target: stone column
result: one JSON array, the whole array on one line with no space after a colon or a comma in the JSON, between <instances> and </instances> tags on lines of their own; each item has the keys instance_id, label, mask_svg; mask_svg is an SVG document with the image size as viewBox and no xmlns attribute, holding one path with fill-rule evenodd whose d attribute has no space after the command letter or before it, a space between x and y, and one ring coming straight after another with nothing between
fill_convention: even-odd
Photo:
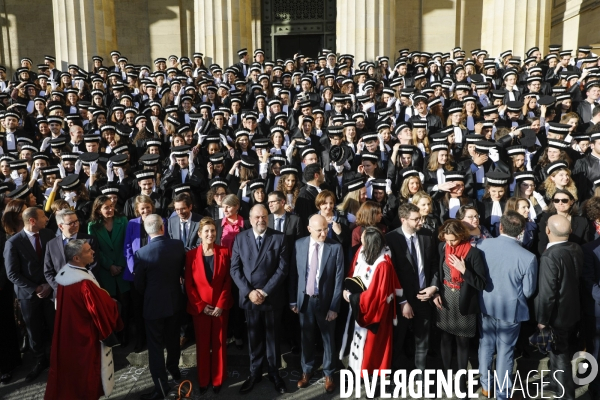
<instances>
[{"instance_id":1,"label":"stone column","mask_svg":"<svg viewBox=\"0 0 600 400\"><path fill-rule=\"evenodd\" d=\"M247 48L251 57L253 49L252 36L252 5L250 1L244 0L195 0L194 6L195 43L196 50L205 54L205 62L210 61L220 64L224 68L238 62L237 51L242 48Z\"/></svg>"},{"instance_id":2,"label":"stone column","mask_svg":"<svg viewBox=\"0 0 600 400\"><path fill-rule=\"evenodd\" d=\"M483 0L481 36L481 47L489 52L491 56L497 57L502 51L512 49L515 55L523 57L525 52L531 47L538 46L543 54L546 53L550 38L551 0Z\"/></svg>"},{"instance_id":3,"label":"stone column","mask_svg":"<svg viewBox=\"0 0 600 400\"><path fill-rule=\"evenodd\" d=\"M358 61L367 60L375 60L376 56L387 55L394 59L396 50L396 28L395 24L396 8L396 2L387 0L337 0L336 35L336 52L341 54L346 53L353 54Z\"/></svg>"},{"instance_id":4,"label":"stone column","mask_svg":"<svg viewBox=\"0 0 600 400\"><path fill-rule=\"evenodd\" d=\"M116 31L114 9L114 0L52 0L53 10L56 63L58 69L66 70L68 64L76 64L84 69L90 70L92 56L99 55L108 60L110 51L117 48Z\"/></svg>"}]
</instances>

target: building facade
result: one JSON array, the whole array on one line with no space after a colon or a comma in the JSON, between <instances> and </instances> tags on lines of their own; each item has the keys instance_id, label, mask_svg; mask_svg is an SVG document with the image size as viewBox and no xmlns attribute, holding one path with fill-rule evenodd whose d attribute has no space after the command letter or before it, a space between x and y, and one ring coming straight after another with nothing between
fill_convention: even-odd
<instances>
[{"instance_id":1,"label":"building facade","mask_svg":"<svg viewBox=\"0 0 600 400\"><path fill-rule=\"evenodd\" d=\"M590 45L600 49L600 30L596 28L600 19L600 0L274 0L0 0L0 63L12 71L19 66L19 59L25 56L40 64L45 54L56 55L58 69L65 69L68 63L90 68L91 57L98 54L108 62L110 50L117 49L134 64L150 64L154 58L173 54L189 56L197 50L205 54L205 62L227 66L237 62L236 51L241 48L264 49L268 59L289 57L298 52L314 57L318 49L325 48L338 52L354 54L358 60L371 60L380 55L396 56L399 49L446 52L457 46L467 50L481 47L495 57L503 50L512 49L515 55L522 55L526 49L536 45L545 53L549 44L561 44L564 49L576 49L578 45Z\"/></svg>"}]
</instances>

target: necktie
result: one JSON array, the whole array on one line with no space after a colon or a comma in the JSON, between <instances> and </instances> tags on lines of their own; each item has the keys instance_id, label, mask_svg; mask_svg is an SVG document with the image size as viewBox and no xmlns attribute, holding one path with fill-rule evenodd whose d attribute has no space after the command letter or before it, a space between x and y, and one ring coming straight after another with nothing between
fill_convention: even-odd
<instances>
[{"instance_id":1,"label":"necktie","mask_svg":"<svg viewBox=\"0 0 600 400\"><path fill-rule=\"evenodd\" d=\"M39 235L40 234L36 233L34 234L35 240L35 247L36 253L38 257L40 260L43 258L43 254L42 247Z\"/></svg>"},{"instance_id":2,"label":"necktie","mask_svg":"<svg viewBox=\"0 0 600 400\"><path fill-rule=\"evenodd\" d=\"M410 249L416 275L416 282L418 287L420 288L421 286L420 280L419 271L418 257L416 247L414 241L416 240L416 236L411 236L410 243L411 241L411 249Z\"/></svg>"},{"instance_id":3,"label":"necktie","mask_svg":"<svg viewBox=\"0 0 600 400\"><path fill-rule=\"evenodd\" d=\"M282 232L282 218L277 218L277 222L276 229L277 231Z\"/></svg>"},{"instance_id":4,"label":"necktie","mask_svg":"<svg viewBox=\"0 0 600 400\"><path fill-rule=\"evenodd\" d=\"M314 246L314 250L311 259L309 267L309 274L307 279L306 288L306 294L310 296L315 294L316 277L318 266L318 260L319 244L315 242Z\"/></svg>"},{"instance_id":5,"label":"necktie","mask_svg":"<svg viewBox=\"0 0 600 400\"><path fill-rule=\"evenodd\" d=\"M183 222L182 229L182 240L185 246L186 243L187 245L187 221L185 222Z\"/></svg>"},{"instance_id":6,"label":"necktie","mask_svg":"<svg viewBox=\"0 0 600 400\"><path fill-rule=\"evenodd\" d=\"M411 244L411 248L410 249L411 255L415 269L418 271L418 258L415 243L414 245L415 236L411 236L410 240Z\"/></svg>"},{"instance_id":7,"label":"necktie","mask_svg":"<svg viewBox=\"0 0 600 400\"><path fill-rule=\"evenodd\" d=\"M258 236L256 240L257 246L258 251L260 251L262 244L262 236Z\"/></svg>"}]
</instances>

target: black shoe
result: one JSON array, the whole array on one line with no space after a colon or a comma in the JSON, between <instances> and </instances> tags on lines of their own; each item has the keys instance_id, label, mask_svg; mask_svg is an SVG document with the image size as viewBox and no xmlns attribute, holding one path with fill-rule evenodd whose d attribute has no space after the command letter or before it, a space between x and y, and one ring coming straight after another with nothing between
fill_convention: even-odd
<instances>
[{"instance_id":1,"label":"black shoe","mask_svg":"<svg viewBox=\"0 0 600 400\"><path fill-rule=\"evenodd\" d=\"M176 370L170 371L169 372L170 374L173 379L173 380L177 381L181 380L181 373L179 369Z\"/></svg>"},{"instance_id":2,"label":"black shoe","mask_svg":"<svg viewBox=\"0 0 600 400\"><path fill-rule=\"evenodd\" d=\"M278 393L283 394L287 392L286 386L284 380L277 374L272 374L274 375L269 374L269 379L274 385L275 389Z\"/></svg>"},{"instance_id":3,"label":"black shoe","mask_svg":"<svg viewBox=\"0 0 600 400\"><path fill-rule=\"evenodd\" d=\"M208 390L208 386L204 387L199 387L199 393L200 395L204 395Z\"/></svg>"},{"instance_id":4,"label":"black shoe","mask_svg":"<svg viewBox=\"0 0 600 400\"><path fill-rule=\"evenodd\" d=\"M48 367L48 363L45 361L39 361L35 366L27 375L25 379L26 383L34 380Z\"/></svg>"},{"instance_id":5,"label":"black shoe","mask_svg":"<svg viewBox=\"0 0 600 400\"><path fill-rule=\"evenodd\" d=\"M256 377L251 375L242 385L239 391L241 393L246 393L250 392L253 388L254 385L258 383L262 380L262 376L258 376Z\"/></svg>"},{"instance_id":6,"label":"black shoe","mask_svg":"<svg viewBox=\"0 0 600 400\"><path fill-rule=\"evenodd\" d=\"M243 348L243 340L241 339L236 339L235 341L235 345L238 350L242 350Z\"/></svg>"},{"instance_id":7,"label":"black shoe","mask_svg":"<svg viewBox=\"0 0 600 400\"><path fill-rule=\"evenodd\" d=\"M220 385L218 386L213 386L213 391L216 395L217 394L220 392L222 386Z\"/></svg>"},{"instance_id":8,"label":"black shoe","mask_svg":"<svg viewBox=\"0 0 600 400\"><path fill-rule=\"evenodd\" d=\"M143 394L140 396L140 400L163 400L164 398L164 396L160 393L154 390L151 392Z\"/></svg>"},{"instance_id":9,"label":"black shoe","mask_svg":"<svg viewBox=\"0 0 600 400\"><path fill-rule=\"evenodd\" d=\"M29 344L28 337L26 334L23 338L22 345L20 349L20 352L23 353L28 352L30 348L29 349Z\"/></svg>"},{"instance_id":10,"label":"black shoe","mask_svg":"<svg viewBox=\"0 0 600 400\"><path fill-rule=\"evenodd\" d=\"M0 376L0 383L3 384L8 384L12 379L12 375L11 373L7 373Z\"/></svg>"}]
</instances>

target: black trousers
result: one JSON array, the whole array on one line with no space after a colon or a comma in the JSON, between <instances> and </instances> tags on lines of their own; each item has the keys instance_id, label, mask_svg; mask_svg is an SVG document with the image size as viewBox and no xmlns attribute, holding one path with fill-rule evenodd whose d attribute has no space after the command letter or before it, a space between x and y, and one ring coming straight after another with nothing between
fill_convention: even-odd
<instances>
[{"instance_id":1,"label":"black trousers","mask_svg":"<svg viewBox=\"0 0 600 400\"><path fill-rule=\"evenodd\" d=\"M572 374L571 361L573 354L570 343L576 331L572 328L564 329L557 328L553 328L555 336L555 350L550 352L550 362L549 367L551 371L548 375L550 379L551 384L560 390L556 395L560 395L562 390L561 385L564 389L564 395L561 399L568 400L575 400L575 385Z\"/></svg>"},{"instance_id":2,"label":"black trousers","mask_svg":"<svg viewBox=\"0 0 600 400\"><path fill-rule=\"evenodd\" d=\"M245 310L248 334L248 340L250 356L250 371L251 375L257 377L262 375L262 364L266 356L268 364L268 370L269 374L277 374L281 364L280 341L280 335L279 331L282 309L278 308L276 309L267 311Z\"/></svg>"},{"instance_id":3,"label":"black trousers","mask_svg":"<svg viewBox=\"0 0 600 400\"><path fill-rule=\"evenodd\" d=\"M31 299L19 299L22 313L28 334L30 346L35 358L41 361L45 359L45 343L47 339L51 342L52 335L54 328L55 306L51 296L43 299L41 299L34 295Z\"/></svg>"},{"instance_id":4,"label":"black trousers","mask_svg":"<svg viewBox=\"0 0 600 400\"><path fill-rule=\"evenodd\" d=\"M144 295L140 293L132 284L130 292L131 302L131 307L133 315L133 322L135 327L136 335L135 340L142 342L146 341L146 333L144 325L143 310L144 299Z\"/></svg>"},{"instance_id":5,"label":"black trousers","mask_svg":"<svg viewBox=\"0 0 600 400\"><path fill-rule=\"evenodd\" d=\"M8 282L0 292L0 375L11 372L16 367L21 364L21 358L19 340L19 336L15 320L14 307L14 293L12 284Z\"/></svg>"},{"instance_id":6,"label":"black trousers","mask_svg":"<svg viewBox=\"0 0 600 400\"><path fill-rule=\"evenodd\" d=\"M405 340L414 340L415 344L415 367L419 370L424 371L426 367L426 363L429 346L429 338L431 326L431 319L432 313L428 303L425 307L413 308L414 317L410 319L403 317L399 307L398 309L398 323L393 329L393 353L392 366L393 370L404 369L401 364L404 348Z\"/></svg>"},{"instance_id":7,"label":"black trousers","mask_svg":"<svg viewBox=\"0 0 600 400\"><path fill-rule=\"evenodd\" d=\"M167 318L153 319L145 319L147 342L149 361L149 367L156 391L161 394L164 391L165 396L168 389L168 381L167 370L171 372L179 370L178 366L180 357L179 330L178 314ZM165 364L164 353L165 347L167 351L167 358Z\"/></svg>"}]
</instances>

